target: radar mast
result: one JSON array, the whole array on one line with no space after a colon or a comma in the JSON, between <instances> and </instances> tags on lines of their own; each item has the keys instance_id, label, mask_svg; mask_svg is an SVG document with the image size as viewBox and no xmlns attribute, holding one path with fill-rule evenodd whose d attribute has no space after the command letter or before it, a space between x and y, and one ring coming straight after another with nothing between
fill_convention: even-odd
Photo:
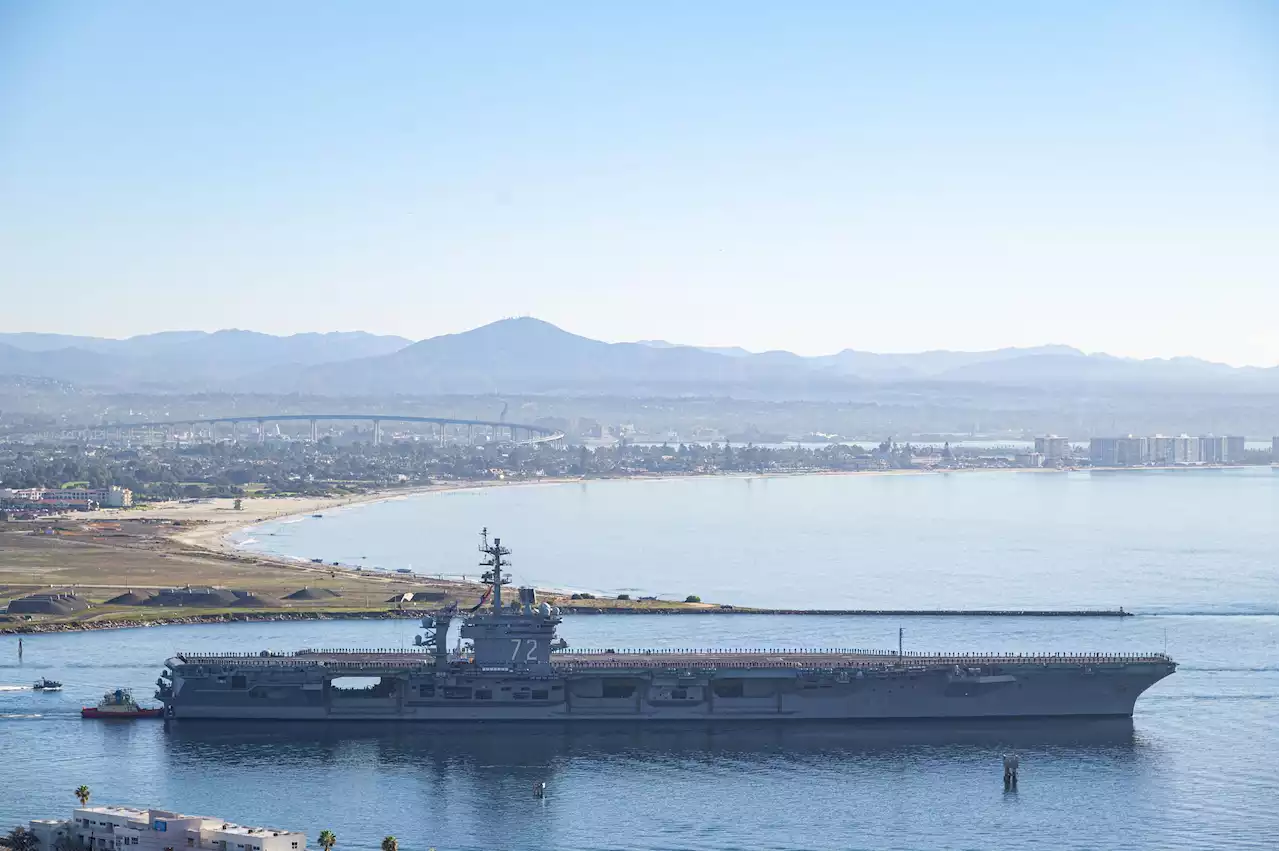
<instances>
[{"instance_id":1,"label":"radar mast","mask_svg":"<svg viewBox=\"0 0 1280 851\"><path fill-rule=\"evenodd\" d=\"M501 546L501 538L494 538L491 546L489 541L487 526L481 532L482 542L478 550L486 556L479 565L488 569L482 576L482 580L490 584L492 597L491 604L493 613L500 613L502 608L502 586L511 583L510 576L502 573L503 568L510 566L510 562L503 559L511 553L509 549Z\"/></svg>"}]
</instances>

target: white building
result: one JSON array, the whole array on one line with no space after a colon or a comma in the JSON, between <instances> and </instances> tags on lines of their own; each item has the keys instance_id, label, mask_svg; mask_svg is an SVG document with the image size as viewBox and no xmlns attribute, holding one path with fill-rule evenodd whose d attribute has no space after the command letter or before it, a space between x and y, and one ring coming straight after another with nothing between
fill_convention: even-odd
<instances>
[{"instance_id":1,"label":"white building","mask_svg":"<svg viewBox=\"0 0 1280 851\"><path fill-rule=\"evenodd\" d=\"M1130 435L1123 437L1090 438L1090 460L1096 466L1130 466L1141 465L1150 461L1149 438Z\"/></svg>"},{"instance_id":2,"label":"white building","mask_svg":"<svg viewBox=\"0 0 1280 851\"><path fill-rule=\"evenodd\" d=\"M128 507L132 505L132 493L129 489L113 486L109 488L66 488L46 490L41 501L47 504L64 505L71 507L79 507L93 505L104 507Z\"/></svg>"},{"instance_id":3,"label":"white building","mask_svg":"<svg viewBox=\"0 0 1280 851\"><path fill-rule=\"evenodd\" d=\"M1035 451L1043 456L1045 461L1052 462L1071 456L1071 448L1069 439L1055 435L1049 435L1035 438Z\"/></svg>"},{"instance_id":4,"label":"white building","mask_svg":"<svg viewBox=\"0 0 1280 851\"><path fill-rule=\"evenodd\" d=\"M1237 463L1244 460L1246 449L1246 439L1242 436L1227 436L1224 462L1229 463Z\"/></svg>"},{"instance_id":5,"label":"white building","mask_svg":"<svg viewBox=\"0 0 1280 851\"><path fill-rule=\"evenodd\" d=\"M133 502L131 489L113 486L99 489L81 487L59 488L0 489L0 499L12 501L36 503L51 507L88 509L98 507L123 508L131 507Z\"/></svg>"},{"instance_id":6,"label":"white building","mask_svg":"<svg viewBox=\"0 0 1280 851\"><path fill-rule=\"evenodd\" d=\"M1223 463L1228 459L1227 442L1227 437L1207 435L1198 438L1199 446L1200 460L1205 463L1216 464Z\"/></svg>"},{"instance_id":7,"label":"white building","mask_svg":"<svg viewBox=\"0 0 1280 851\"><path fill-rule=\"evenodd\" d=\"M1147 439L1148 453L1148 462L1159 465L1188 464L1199 463L1201 459L1201 444L1199 439L1185 435L1171 436L1155 435Z\"/></svg>"},{"instance_id":8,"label":"white building","mask_svg":"<svg viewBox=\"0 0 1280 851\"><path fill-rule=\"evenodd\" d=\"M1178 464L1190 464L1201 463L1199 440L1184 434L1173 438L1173 463Z\"/></svg>"},{"instance_id":9,"label":"white building","mask_svg":"<svg viewBox=\"0 0 1280 851\"><path fill-rule=\"evenodd\" d=\"M71 838L90 851L120 851L127 848L142 851L182 851L187 848L205 851L305 851L306 838L304 833L257 827L246 827L210 817L185 815L162 810L107 806L75 808L71 820L33 820L28 827L39 841L40 851L53 851L59 838Z\"/></svg>"},{"instance_id":10,"label":"white building","mask_svg":"<svg viewBox=\"0 0 1280 851\"><path fill-rule=\"evenodd\" d=\"M1152 463L1159 465L1168 465L1174 463L1174 438L1162 435L1155 435L1147 438L1148 454L1148 460Z\"/></svg>"}]
</instances>

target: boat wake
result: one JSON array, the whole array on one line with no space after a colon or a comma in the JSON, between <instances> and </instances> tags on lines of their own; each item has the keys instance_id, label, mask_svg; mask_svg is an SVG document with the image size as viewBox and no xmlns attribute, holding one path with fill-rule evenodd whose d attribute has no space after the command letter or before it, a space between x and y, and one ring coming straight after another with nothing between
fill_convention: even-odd
<instances>
[{"instance_id":1,"label":"boat wake","mask_svg":"<svg viewBox=\"0 0 1280 851\"><path fill-rule=\"evenodd\" d=\"M0 685L0 692L28 691L32 690L31 685Z\"/></svg>"}]
</instances>

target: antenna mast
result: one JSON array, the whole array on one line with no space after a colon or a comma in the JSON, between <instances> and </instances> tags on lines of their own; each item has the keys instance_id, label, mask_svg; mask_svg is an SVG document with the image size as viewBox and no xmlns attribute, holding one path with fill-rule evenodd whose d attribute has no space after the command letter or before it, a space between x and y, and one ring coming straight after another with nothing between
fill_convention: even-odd
<instances>
[{"instance_id":1,"label":"antenna mast","mask_svg":"<svg viewBox=\"0 0 1280 851\"><path fill-rule=\"evenodd\" d=\"M503 574L502 569L511 565L509 561L505 561L503 557L510 555L511 551L507 548L501 546L500 538L495 538L490 546L486 527L481 530L482 542L479 549L486 556L479 565L489 569L482 575L482 580L491 584L492 592L491 606L494 613L500 613L502 608L502 586L510 583L510 576Z\"/></svg>"}]
</instances>

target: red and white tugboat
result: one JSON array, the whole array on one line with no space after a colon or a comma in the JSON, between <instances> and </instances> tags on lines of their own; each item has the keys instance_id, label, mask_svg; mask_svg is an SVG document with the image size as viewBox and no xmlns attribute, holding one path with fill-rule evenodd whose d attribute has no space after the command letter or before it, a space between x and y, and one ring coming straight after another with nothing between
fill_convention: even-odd
<instances>
[{"instance_id":1,"label":"red and white tugboat","mask_svg":"<svg viewBox=\"0 0 1280 851\"><path fill-rule=\"evenodd\" d=\"M120 718L124 719L141 718L159 718L163 716L164 709L160 708L144 708L137 705L128 689L120 689L106 692L102 700L96 707L83 707L81 713L83 718Z\"/></svg>"}]
</instances>

